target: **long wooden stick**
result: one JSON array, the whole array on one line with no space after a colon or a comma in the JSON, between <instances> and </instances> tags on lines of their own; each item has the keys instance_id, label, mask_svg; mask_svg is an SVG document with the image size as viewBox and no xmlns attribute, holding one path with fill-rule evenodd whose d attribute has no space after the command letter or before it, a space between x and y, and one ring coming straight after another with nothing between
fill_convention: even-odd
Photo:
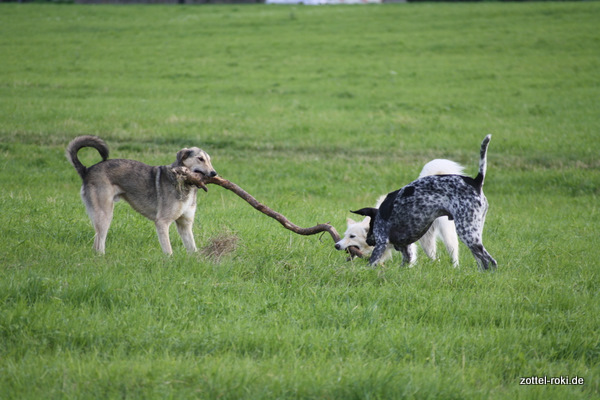
<instances>
[{"instance_id":1,"label":"long wooden stick","mask_svg":"<svg viewBox=\"0 0 600 400\"><path fill-rule=\"evenodd\" d=\"M178 179L188 184L194 185L207 191L206 184L215 184L231 191L243 199L260 212L276 220L287 229L295 233L302 235L312 235L323 232L328 232L331 236L335 243L340 240L340 236L334 227L328 223L322 224L307 228L303 228L296 225L289 221L286 217L279 213L262 204L251 195L234 183L222 178L218 176L212 177L203 176L192 172L188 169L183 167L179 167L172 169ZM348 251L352 257L363 257L362 253L356 247L349 247Z\"/></svg>"}]
</instances>

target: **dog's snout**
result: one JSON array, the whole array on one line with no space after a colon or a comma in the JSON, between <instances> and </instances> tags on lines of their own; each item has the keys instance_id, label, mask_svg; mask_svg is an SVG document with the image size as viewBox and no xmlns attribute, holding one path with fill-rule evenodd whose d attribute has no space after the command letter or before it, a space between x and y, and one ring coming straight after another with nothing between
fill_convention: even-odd
<instances>
[{"instance_id":1,"label":"dog's snout","mask_svg":"<svg viewBox=\"0 0 600 400\"><path fill-rule=\"evenodd\" d=\"M338 243L336 243L335 246L336 250L340 250L341 249L341 245Z\"/></svg>"},{"instance_id":2,"label":"dog's snout","mask_svg":"<svg viewBox=\"0 0 600 400\"><path fill-rule=\"evenodd\" d=\"M216 171L212 170L214 171L211 171L209 175L211 176L209 177L214 177L218 175Z\"/></svg>"}]
</instances>

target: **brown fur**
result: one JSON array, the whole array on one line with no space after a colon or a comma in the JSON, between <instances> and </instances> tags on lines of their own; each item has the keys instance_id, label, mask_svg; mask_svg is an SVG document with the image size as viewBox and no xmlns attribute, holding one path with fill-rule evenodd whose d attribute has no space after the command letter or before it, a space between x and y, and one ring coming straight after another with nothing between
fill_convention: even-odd
<instances>
[{"instance_id":1,"label":"brown fur","mask_svg":"<svg viewBox=\"0 0 600 400\"><path fill-rule=\"evenodd\" d=\"M130 204L133 209L154 222L162 249L167 254L172 254L168 231L170 224L175 221L180 235L187 250L192 253L197 250L193 236L192 229L195 214L197 187L189 184L182 185L171 170L177 167L185 167L196 173L208 176L218 175L211 164L209 154L196 147L179 150L174 164L163 166L150 166L137 161L124 159L108 159L109 151L103 140L94 136L81 136L74 139L67 147L66 156L82 178L81 196L96 233L94 244L94 249L100 253L104 253L106 236L112 219L114 203L122 198ZM77 152L84 147L92 147L99 151L103 161L89 167L83 166L77 157Z\"/></svg>"}]
</instances>

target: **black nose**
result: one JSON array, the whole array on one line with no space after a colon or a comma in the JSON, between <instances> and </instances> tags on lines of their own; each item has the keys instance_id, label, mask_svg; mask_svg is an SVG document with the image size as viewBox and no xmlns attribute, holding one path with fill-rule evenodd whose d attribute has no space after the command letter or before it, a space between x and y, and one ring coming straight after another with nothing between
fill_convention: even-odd
<instances>
[{"instance_id":1,"label":"black nose","mask_svg":"<svg viewBox=\"0 0 600 400\"><path fill-rule=\"evenodd\" d=\"M336 250L340 250L341 246L339 244L335 244L335 246Z\"/></svg>"},{"instance_id":2,"label":"black nose","mask_svg":"<svg viewBox=\"0 0 600 400\"><path fill-rule=\"evenodd\" d=\"M217 176L217 172L215 171L211 171L210 173L210 177L214 177Z\"/></svg>"}]
</instances>

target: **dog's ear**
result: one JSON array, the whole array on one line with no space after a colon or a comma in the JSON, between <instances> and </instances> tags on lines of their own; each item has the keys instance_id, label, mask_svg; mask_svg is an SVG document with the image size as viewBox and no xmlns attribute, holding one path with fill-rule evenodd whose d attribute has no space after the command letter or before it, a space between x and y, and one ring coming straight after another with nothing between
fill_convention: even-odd
<instances>
[{"instance_id":1,"label":"dog's ear","mask_svg":"<svg viewBox=\"0 0 600 400\"><path fill-rule=\"evenodd\" d=\"M347 220L347 224L348 226L356 224L357 222L353 220L354 219L348 217Z\"/></svg>"},{"instance_id":2,"label":"dog's ear","mask_svg":"<svg viewBox=\"0 0 600 400\"><path fill-rule=\"evenodd\" d=\"M193 150L185 148L184 148L177 153L177 164L181 165L185 159L186 159L192 155L193 151Z\"/></svg>"},{"instance_id":3,"label":"dog's ear","mask_svg":"<svg viewBox=\"0 0 600 400\"><path fill-rule=\"evenodd\" d=\"M349 211L352 213L365 216L368 216L374 219L378 212L378 210L377 208L367 207L368 208L363 208L359 210L353 211Z\"/></svg>"}]
</instances>

